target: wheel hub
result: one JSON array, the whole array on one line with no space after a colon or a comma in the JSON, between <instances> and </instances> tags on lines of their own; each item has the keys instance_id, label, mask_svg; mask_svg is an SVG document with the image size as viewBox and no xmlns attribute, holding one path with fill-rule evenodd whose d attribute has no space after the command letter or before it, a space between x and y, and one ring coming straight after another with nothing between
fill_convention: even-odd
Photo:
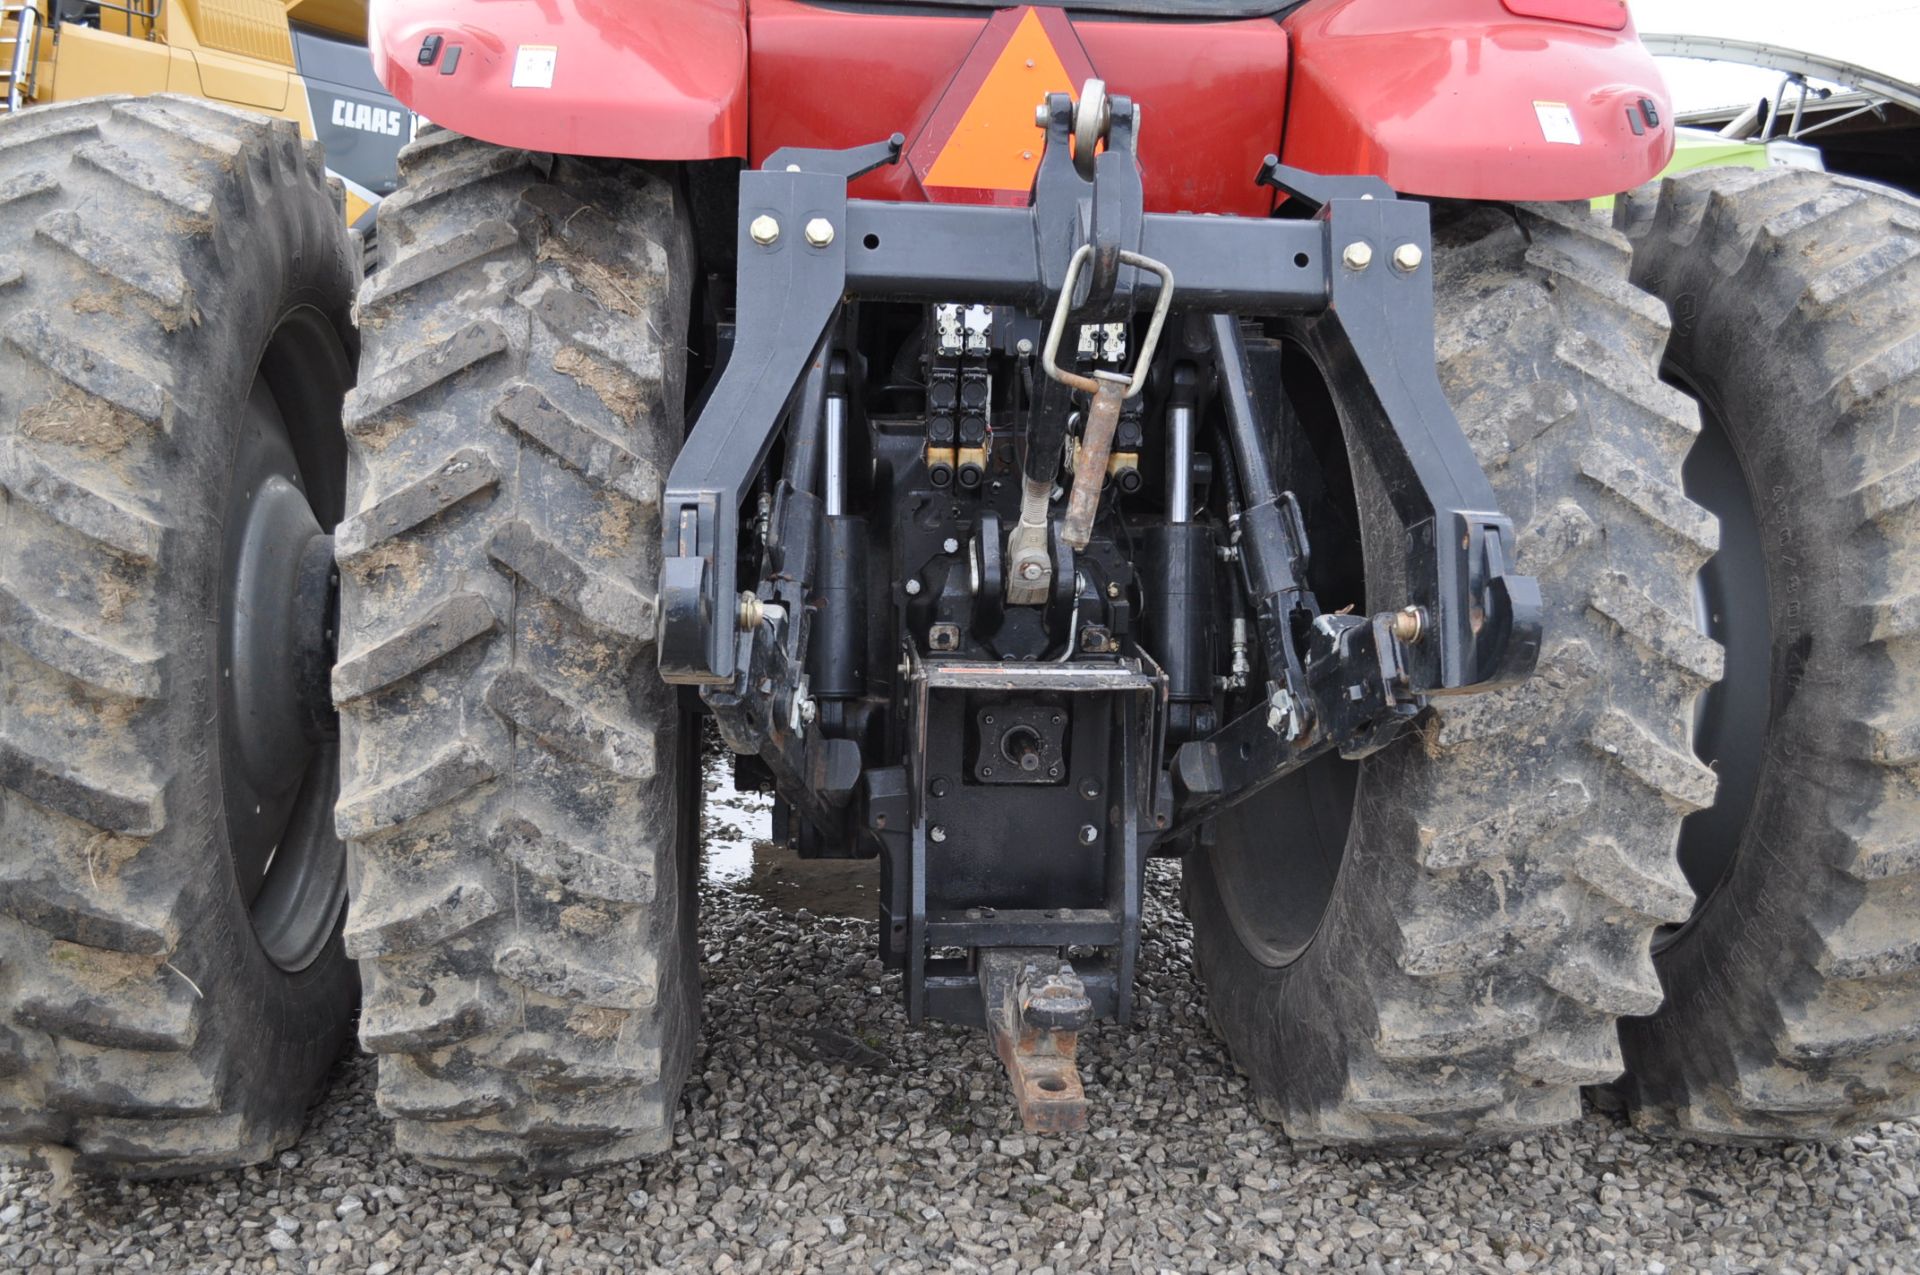
<instances>
[{"instance_id":1,"label":"wheel hub","mask_svg":"<svg viewBox=\"0 0 1920 1275\"><path fill-rule=\"evenodd\" d=\"M1701 630L1724 647L1724 677L1701 696L1695 713L1694 752L1715 770L1718 780L1714 802L1683 820L1678 849L1680 865L1697 898L1695 915L1705 908L1733 869L1755 799L1771 721L1771 620L1763 540L1752 492L1729 430L1712 403L1695 394L1701 405L1702 428L1682 471L1686 495L1719 518L1720 548L1700 572L1696 592L1696 621ZM1661 947L1675 940L1685 927L1662 936Z\"/></svg>"},{"instance_id":2,"label":"wheel hub","mask_svg":"<svg viewBox=\"0 0 1920 1275\"><path fill-rule=\"evenodd\" d=\"M263 949L283 968L300 969L317 955L331 933L344 888L344 853L328 818L337 771L337 727L329 692L337 608L337 578L332 559L332 541L313 510L305 477L273 398L262 384L252 394L233 463L224 526L224 567L218 648L220 771L225 819L233 867Z\"/></svg>"}]
</instances>

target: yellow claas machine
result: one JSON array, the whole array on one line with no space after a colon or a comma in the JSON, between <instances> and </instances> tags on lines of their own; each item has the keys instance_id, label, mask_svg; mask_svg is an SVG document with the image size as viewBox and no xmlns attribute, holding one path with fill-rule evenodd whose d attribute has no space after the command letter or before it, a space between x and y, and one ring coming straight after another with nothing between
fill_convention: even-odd
<instances>
[{"instance_id":1,"label":"yellow claas machine","mask_svg":"<svg viewBox=\"0 0 1920 1275\"><path fill-rule=\"evenodd\" d=\"M387 94L372 74L365 52L366 4L361 0L59 0L0 0L0 78L7 114L43 104L113 94L179 93L294 120L304 136L324 142L328 167L345 185L347 218L356 227L371 228L371 210L396 184L396 155L413 134L413 117Z\"/></svg>"}]
</instances>

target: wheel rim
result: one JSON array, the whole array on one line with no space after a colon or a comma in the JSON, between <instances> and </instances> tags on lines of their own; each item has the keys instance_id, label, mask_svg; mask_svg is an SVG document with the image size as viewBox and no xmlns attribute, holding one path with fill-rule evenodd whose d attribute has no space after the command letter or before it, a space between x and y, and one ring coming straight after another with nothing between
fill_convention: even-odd
<instances>
[{"instance_id":1,"label":"wheel rim","mask_svg":"<svg viewBox=\"0 0 1920 1275\"><path fill-rule=\"evenodd\" d=\"M1708 907L1734 871L1753 805L1770 725L1771 613L1762 534L1746 469L1722 416L1708 399L1683 383L1701 406L1701 430L1681 472L1686 495L1720 519L1720 547L1700 571L1695 590L1696 621L1701 630L1724 646L1724 677L1697 700L1693 750L1718 776L1715 801L1684 819L1677 849L1682 870L1696 895L1695 919ZM1661 947L1680 938L1692 920L1661 935Z\"/></svg>"},{"instance_id":2,"label":"wheel rim","mask_svg":"<svg viewBox=\"0 0 1920 1275\"><path fill-rule=\"evenodd\" d=\"M1364 764L1328 753L1221 817L1209 859L1225 914L1245 951L1262 965L1276 968L1296 962L1309 948L1332 903L1364 777ZM1303 348L1288 342L1281 367L1285 394L1315 454L1295 458L1302 468L1316 465L1322 488L1297 490L1313 552L1308 580L1324 610L1365 603L1367 581L1354 479L1332 392L1318 366Z\"/></svg>"},{"instance_id":3,"label":"wheel rim","mask_svg":"<svg viewBox=\"0 0 1920 1275\"><path fill-rule=\"evenodd\" d=\"M1211 852L1211 865L1228 919L1245 950L1262 965L1278 968L1295 962L1310 947L1331 902L1344 856L1363 769L1359 764L1326 755L1233 812Z\"/></svg>"},{"instance_id":4,"label":"wheel rim","mask_svg":"<svg viewBox=\"0 0 1920 1275\"><path fill-rule=\"evenodd\" d=\"M337 338L296 314L275 335L248 397L232 457L223 521L220 590L214 650L221 796L231 867L261 948L273 962L291 973L310 965L330 940L345 899L345 852L331 825L338 775L337 730L327 692L337 591L329 530L337 519L341 474L331 473L337 449L308 437L317 429L339 431L338 420L314 420L314 404L327 401L308 378L326 373L325 360L301 345Z\"/></svg>"}]
</instances>

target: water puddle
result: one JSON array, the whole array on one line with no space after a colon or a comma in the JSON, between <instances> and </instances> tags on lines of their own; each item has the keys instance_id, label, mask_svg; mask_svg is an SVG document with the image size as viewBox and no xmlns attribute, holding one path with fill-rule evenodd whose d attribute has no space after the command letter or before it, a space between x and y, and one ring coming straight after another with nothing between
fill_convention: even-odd
<instances>
[{"instance_id":1,"label":"water puddle","mask_svg":"<svg viewBox=\"0 0 1920 1275\"><path fill-rule=\"evenodd\" d=\"M733 885L747 881L753 873L756 845L767 845L771 834L773 800L770 795L736 789L733 780L732 757L709 727L703 740L702 757L703 803L702 814L703 878L710 883Z\"/></svg>"},{"instance_id":2,"label":"water puddle","mask_svg":"<svg viewBox=\"0 0 1920 1275\"><path fill-rule=\"evenodd\" d=\"M703 806L702 819L703 878L706 882L753 898L757 904L787 911L807 910L817 914L872 920L877 916L879 873L877 860L806 860L771 842L773 796L739 789L734 785L732 757L709 724L702 745Z\"/></svg>"}]
</instances>

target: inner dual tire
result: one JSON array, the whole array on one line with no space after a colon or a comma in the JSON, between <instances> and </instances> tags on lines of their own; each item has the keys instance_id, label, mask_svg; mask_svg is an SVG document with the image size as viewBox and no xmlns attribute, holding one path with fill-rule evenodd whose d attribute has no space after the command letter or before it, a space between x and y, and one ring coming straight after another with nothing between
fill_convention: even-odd
<instances>
[{"instance_id":1,"label":"inner dual tire","mask_svg":"<svg viewBox=\"0 0 1920 1275\"><path fill-rule=\"evenodd\" d=\"M367 979L360 1042L380 1058L377 1097L403 1151L432 1162L517 1172L570 1172L667 1148L699 1011L694 897L695 752L673 691L659 679L653 642L661 483L679 447L693 253L687 216L673 171L526 154L434 129L401 153L404 186L379 209L380 266L358 302L366 355L348 409L350 515L338 533L343 641L332 681L344 728L338 828L352 843L353 899L344 939Z\"/></svg>"}]
</instances>

